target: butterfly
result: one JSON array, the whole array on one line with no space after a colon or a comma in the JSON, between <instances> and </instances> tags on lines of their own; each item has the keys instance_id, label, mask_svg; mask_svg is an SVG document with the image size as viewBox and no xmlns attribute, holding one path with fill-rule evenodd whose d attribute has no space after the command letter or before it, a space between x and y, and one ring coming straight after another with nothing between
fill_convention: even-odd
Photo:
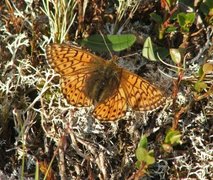
<instances>
[{"instance_id":1,"label":"butterfly","mask_svg":"<svg viewBox=\"0 0 213 180\"><path fill-rule=\"evenodd\" d=\"M114 121L124 117L129 107L130 109L138 111L148 111L156 109L165 101L165 97L160 90L149 82L137 75L115 64L114 60L106 60L80 48L65 44L55 44L47 45L46 50L47 58L50 65L57 73L61 75L61 88L64 95L67 100L71 105L79 107L86 107L94 105L94 109L92 113L95 118L101 121Z\"/></svg>"}]
</instances>

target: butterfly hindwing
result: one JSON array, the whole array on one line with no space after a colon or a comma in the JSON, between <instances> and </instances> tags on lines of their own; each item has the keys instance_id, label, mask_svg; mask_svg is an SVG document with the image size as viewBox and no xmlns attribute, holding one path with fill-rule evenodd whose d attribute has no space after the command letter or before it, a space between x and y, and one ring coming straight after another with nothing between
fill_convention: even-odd
<instances>
[{"instance_id":1,"label":"butterfly hindwing","mask_svg":"<svg viewBox=\"0 0 213 180\"><path fill-rule=\"evenodd\" d=\"M97 105L95 108L93 112L94 117L100 120L107 121L113 121L117 119L119 119L124 116L125 116L127 108L126 100L125 95L122 88L119 88L117 92L108 99L105 100L105 101L98 104Z\"/></svg>"},{"instance_id":2,"label":"butterfly hindwing","mask_svg":"<svg viewBox=\"0 0 213 180\"><path fill-rule=\"evenodd\" d=\"M144 79L137 75L130 72L126 70L124 70L122 76L121 82L121 86L123 87L128 103L129 106L133 109L143 111L147 111L152 110L157 108L163 103L165 99L161 91L153 85Z\"/></svg>"},{"instance_id":3,"label":"butterfly hindwing","mask_svg":"<svg viewBox=\"0 0 213 180\"><path fill-rule=\"evenodd\" d=\"M84 90L85 85L86 75L77 75L67 78L62 78L61 85L62 91L65 97L70 104L76 106L91 106L92 104L92 100L85 95Z\"/></svg>"}]
</instances>

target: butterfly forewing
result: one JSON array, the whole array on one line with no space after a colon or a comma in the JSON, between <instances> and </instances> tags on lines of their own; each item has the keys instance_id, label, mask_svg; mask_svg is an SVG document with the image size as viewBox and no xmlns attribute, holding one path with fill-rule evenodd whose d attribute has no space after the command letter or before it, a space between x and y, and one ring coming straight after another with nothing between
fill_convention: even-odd
<instances>
[{"instance_id":1,"label":"butterfly forewing","mask_svg":"<svg viewBox=\"0 0 213 180\"><path fill-rule=\"evenodd\" d=\"M58 73L62 76L61 85L62 91L67 100L71 105L78 106L91 106L92 104L92 100L88 97L85 94L85 83L87 79L91 74L92 71L95 71L91 67L92 62L95 62L97 58L94 55L85 53L83 50L63 44L64 45L55 44L51 44L53 45L48 45L46 49L47 55L47 57L52 68Z\"/></svg>"},{"instance_id":2,"label":"butterfly forewing","mask_svg":"<svg viewBox=\"0 0 213 180\"><path fill-rule=\"evenodd\" d=\"M53 45L48 45L46 49L48 61L52 68L58 73L64 77L65 76L71 76L74 74L87 73L85 72L90 73L94 71L97 66L95 66L97 64L97 60L100 63L104 64L105 62L103 59L90 53L88 53L82 49L71 46L65 44L59 45L61 44L51 44Z\"/></svg>"}]
</instances>

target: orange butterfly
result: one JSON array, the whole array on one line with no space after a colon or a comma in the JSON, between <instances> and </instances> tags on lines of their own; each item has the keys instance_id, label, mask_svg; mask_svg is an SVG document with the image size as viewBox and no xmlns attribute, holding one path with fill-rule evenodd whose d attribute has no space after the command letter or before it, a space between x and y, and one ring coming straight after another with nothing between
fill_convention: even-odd
<instances>
[{"instance_id":1,"label":"orange butterfly","mask_svg":"<svg viewBox=\"0 0 213 180\"><path fill-rule=\"evenodd\" d=\"M106 61L100 57L78 48L64 44L53 44L47 46L46 51L48 60L52 68L61 75L62 82L61 85L62 91L68 102L74 106L90 106L93 104L95 107L93 113L94 117L100 120L107 121L113 121L119 119L125 115L128 107L132 108L133 110L144 111L152 110L158 108L165 100L165 98L160 90L139 76L116 65L113 60Z\"/></svg>"}]
</instances>

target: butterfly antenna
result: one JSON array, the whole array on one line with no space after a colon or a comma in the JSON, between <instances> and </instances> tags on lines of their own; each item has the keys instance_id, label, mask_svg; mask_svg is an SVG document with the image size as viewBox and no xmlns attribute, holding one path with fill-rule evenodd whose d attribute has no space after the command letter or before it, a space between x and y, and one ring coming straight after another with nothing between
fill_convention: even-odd
<instances>
[{"instance_id":1,"label":"butterfly antenna","mask_svg":"<svg viewBox=\"0 0 213 180\"><path fill-rule=\"evenodd\" d=\"M111 58L113 58L113 56L108 46L104 36L102 32L100 30L99 32L103 39L105 45L107 49L110 54Z\"/></svg>"}]
</instances>

